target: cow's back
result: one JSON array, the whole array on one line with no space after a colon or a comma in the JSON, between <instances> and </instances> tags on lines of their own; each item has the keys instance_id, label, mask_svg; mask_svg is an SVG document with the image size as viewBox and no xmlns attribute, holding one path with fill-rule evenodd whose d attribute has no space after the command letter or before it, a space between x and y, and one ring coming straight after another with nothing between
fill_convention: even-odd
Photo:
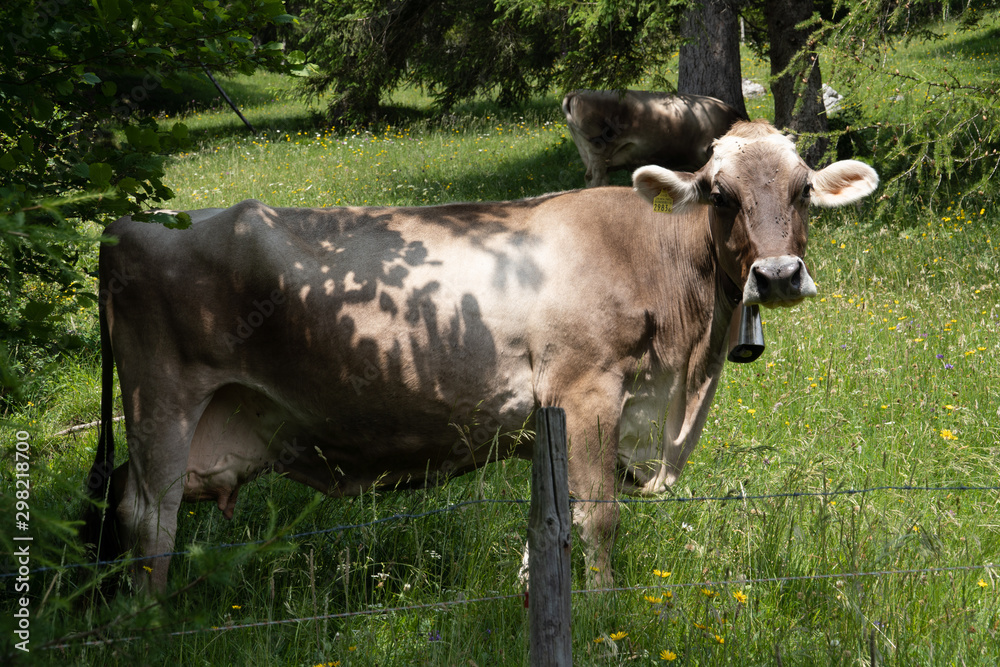
<instances>
[{"instance_id":1,"label":"cow's back","mask_svg":"<svg viewBox=\"0 0 1000 667\"><path fill-rule=\"evenodd\" d=\"M701 167L710 157L713 140L726 133L733 123L741 119L739 112L714 97L628 90L623 96L617 91L575 91L564 97L563 108L569 129L586 168L588 186L607 184L606 172L619 169L632 169L651 164L692 171Z\"/></svg>"},{"instance_id":2,"label":"cow's back","mask_svg":"<svg viewBox=\"0 0 1000 667\"><path fill-rule=\"evenodd\" d=\"M114 296L110 310L116 358L139 379L162 373L203 393L217 392L207 412L216 423L201 427L205 440L224 441L220 433L236 428L242 436L230 446L264 461L281 457L279 442L309 444L284 471L325 491L358 492L374 483L413 483L431 470L460 471L474 465L499 431L509 449L537 402L540 384L550 396L575 376L568 349L593 347L592 354L618 355L645 335L645 312L628 245L650 217L649 209L631 189L611 188L598 191L581 191L499 204L460 204L435 207L392 208L273 209L254 201L243 202L178 231L123 219L107 230L121 239L102 251L102 275L123 274L129 287ZM311 454L318 446L330 464L352 472L332 489L327 464ZM191 465L200 471L218 468L216 458ZM223 496L191 487L188 498ZM548 374L546 360L557 353L559 369ZM238 412L247 416L238 424L228 415ZM197 436L192 451L204 451ZM580 368L594 360L581 356Z\"/></svg>"}]
</instances>

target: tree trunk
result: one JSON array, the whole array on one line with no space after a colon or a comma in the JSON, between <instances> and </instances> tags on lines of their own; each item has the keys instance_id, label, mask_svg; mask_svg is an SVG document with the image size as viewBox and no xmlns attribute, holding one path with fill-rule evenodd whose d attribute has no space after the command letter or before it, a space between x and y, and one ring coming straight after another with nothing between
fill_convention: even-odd
<instances>
[{"instance_id":1,"label":"tree trunk","mask_svg":"<svg viewBox=\"0 0 1000 667\"><path fill-rule=\"evenodd\" d=\"M744 118L748 117L743 97L740 58L738 17L730 0L705 0L702 4L692 5L686 10L683 33L687 41L681 46L679 59L678 93L715 96L736 109Z\"/></svg>"},{"instance_id":2,"label":"tree trunk","mask_svg":"<svg viewBox=\"0 0 1000 667\"><path fill-rule=\"evenodd\" d=\"M816 44L809 40L809 31L795 28L813 15L813 0L765 0L765 6L772 80L770 85L775 107L774 125L779 128L787 128L795 132L814 134L825 133L828 129L827 118L822 96L822 80ZM810 167L816 167L828 147L828 138L802 137L799 142L799 152Z\"/></svg>"}]
</instances>

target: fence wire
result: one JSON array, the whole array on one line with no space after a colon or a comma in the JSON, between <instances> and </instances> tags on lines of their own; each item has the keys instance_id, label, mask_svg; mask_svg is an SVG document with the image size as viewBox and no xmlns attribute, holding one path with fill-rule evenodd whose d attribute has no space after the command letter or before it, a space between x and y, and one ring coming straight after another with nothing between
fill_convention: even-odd
<instances>
[{"instance_id":1,"label":"fence wire","mask_svg":"<svg viewBox=\"0 0 1000 667\"><path fill-rule=\"evenodd\" d=\"M721 502L762 500L788 498L827 497L864 494L883 491L920 492L945 492L1000 491L1000 486L972 486L958 485L938 487L909 485L889 485L860 489L838 489L810 492L801 491L751 495L734 493L721 496L674 496L662 498L625 498L608 500L588 499L570 499L570 504L587 503L647 504L658 504L676 502ZM487 504L505 504L528 505L531 501L524 499L476 499L457 503L420 513L398 513L359 524L344 524L322 529L297 533L278 538L292 540L347 531L352 529L365 528L391 522L418 519L453 511L469 506ZM153 555L110 560L101 560L42 567L30 570L27 574L66 570L84 567L97 567L122 565L168 557L191 555L191 550L160 553ZM244 547L258 545L274 541L273 537L251 541L199 546L201 551ZM10 572L0 574L0 580L17 576L25 573Z\"/></svg>"},{"instance_id":2,"label":"fence wire","mask_svg":"<svg viewBox=\"0 0 1000 667\"><path fill-rule=\"evenodd\" d=\"M693 588L724 588L749 585L832 579L839 580L856 578L985 570L992 577L995 567L992 563L981 565L951 566L896 570L879 570L867 572L851 572L728 580L716 580L697 582L646 585L593 589L579 589L571 591L573 595L585 595ZM369 616L434 609L444 610L456 606L487 602L495 602L523 598L528 606L528 593L513 594L384 608L377 608L348 612L343 612L219 626L214 626L160 633L164 636L175 637L214 632L223 632L306 622ZM143 639L149 635L134 635L130 636L54 644L40 647L47 650L103 646Z\"/></svg>"}]
</instances>

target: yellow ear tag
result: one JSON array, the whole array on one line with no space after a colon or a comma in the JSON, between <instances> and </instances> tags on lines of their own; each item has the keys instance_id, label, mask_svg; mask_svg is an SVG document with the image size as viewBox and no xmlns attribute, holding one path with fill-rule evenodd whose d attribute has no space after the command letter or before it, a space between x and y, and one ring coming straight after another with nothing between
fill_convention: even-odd
<instances>
[{"instance_id":1,"label":"yellow ear tag","mask_svg":"<svg viewBox=\"0 0 1000 667\"><path fill-rule=\"evenodd\" d=\"M661 190L659 194L654 197L653 202L653 208L654 212L668 213L672 213L672 199L666 190Z\"/></svg>"}]
</instances>

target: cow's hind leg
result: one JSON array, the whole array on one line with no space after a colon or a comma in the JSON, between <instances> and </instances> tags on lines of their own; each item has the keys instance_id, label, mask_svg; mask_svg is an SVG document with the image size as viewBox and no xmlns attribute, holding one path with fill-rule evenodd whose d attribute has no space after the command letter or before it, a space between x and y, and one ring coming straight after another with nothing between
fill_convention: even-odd
<instances>
[{"instance_id":1,"label":"cow's hind leg","mask_svg":"<svg viewBox=\"0 0 1000 667\"><path fill-rule=\"evenodd\" d=\"M198 420L209 400L205 399L193 404L186 401L168 401L157 397L153 408L140 412L124 391L125 414L133 419L127 420L126 431L130 455L116 512L127 545L138 548L139 559L131 567L136 589L162 592L166 587L170 555L173 550L179 509L182 498L190 445Z\"/></svg>"}]
</instances>

